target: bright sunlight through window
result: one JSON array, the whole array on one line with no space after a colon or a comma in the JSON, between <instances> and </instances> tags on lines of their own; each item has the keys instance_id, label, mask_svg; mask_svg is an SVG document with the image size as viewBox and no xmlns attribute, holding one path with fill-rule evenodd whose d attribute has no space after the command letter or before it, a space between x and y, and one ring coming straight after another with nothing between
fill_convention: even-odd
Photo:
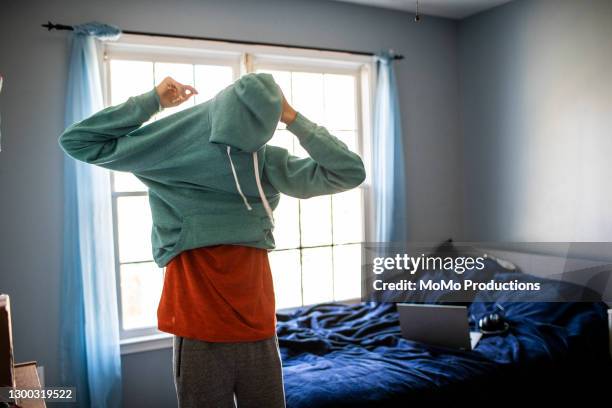
<instances>
[{"instance_id":1,"label":"bright sunlight through window","mask_svg":"<svg viewBox=\"0 0 612 408\"><path fill-rule=\"evenodd\" d=\"M278 309L331 301L351 299L360 297L360 244L363 236L364 213L362 203L362 188L339 194L303 200L283 196L275 213L276 227L274 231L277 247L270 255ZM151 219L146 186L130 173L112 172L112 188L118 289L122 338L156 333L156 312L162 288L164 271L153 262L150 239ZM290 103L309 119L325 127L348 145L351 150L359 152L359 75L355 72L328 72L323 68L318 72L291 64L288 68L279 68L277 64L270 68L260 62L253 71L271 73ZM150 120L153 121L212 98L215 94L238 78L238 65L222 62L218 64L182 63L110 57L107 62L108 102L112 105L124 102L128 97L146 92L168 75L180 82L194 86L200 94L180 107L164 110ZM307 155L296 139L281 122L270 144L279 146L298 156Z\"/></svg>"}]
</instances>

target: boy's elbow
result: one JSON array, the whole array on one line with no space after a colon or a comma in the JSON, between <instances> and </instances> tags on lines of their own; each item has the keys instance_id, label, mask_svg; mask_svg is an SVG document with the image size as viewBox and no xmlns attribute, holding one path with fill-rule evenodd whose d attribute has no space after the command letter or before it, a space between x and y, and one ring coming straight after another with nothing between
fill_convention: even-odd
<instances>
[{"instance_id":1,"label":"boy's elbow","mask_svg":"<svg viewBox=\"0 0 612 408\"><path fill-rule=\"evenodd\" d=\"M360 158L359 161L351 173L349 182L350 186L349 188L354 188L359 186L365 181L366 177L366 173L364 165Z\"/></svg>"},{"instance_id":2,"label":"boy's elbow","mask_svg":"<svg viewBox=\"0 0 612 408\"><path fill-rule=\"evenodd\" d=\"M333 193L343 192L357 187L363 183L366 177L365 170L362 166L356 166L353 168L344 170L341 174L337 174L332 184Z\"/></svg>"},{"instance_id":3,"label":"boy's elbow","mask_svg":"<svg viewBox=\"0 0 612 408\"><path fill-rule=\"evenodd\" d=\"M92 158L88 156L90 156L90 150L88 145L84 143L82 139L77 131L71 127L69 127L60 135L58 139L58 143L60 147L65 153L73 158L81 161L90 162Z\"/></svg>"},{"instance_id":4,"label":"boy's elbow","mask_svg":"<svg viewBox=\"0 0 612 408\"><path fill-rule=\"evenodd\" d=\"M66 154L71 155L73 155L71 153L72 149L71 148L73 143L71 143L71 133L70 129L66 129L59 137L58 139L58 143L60 147Z\"/></svg>"},{"instance_id":5,"label":"boy's elbow","mask_svg":"<svg viewBox=\"0 0 612 408\"><path fill-rule=\"evenodd\" d=\"M364 165L362 161L360 159L360 164L358 174L358 181L357 186L361 185L365 180L366 178L366 173Z\"/></svg>"}]
</instances>

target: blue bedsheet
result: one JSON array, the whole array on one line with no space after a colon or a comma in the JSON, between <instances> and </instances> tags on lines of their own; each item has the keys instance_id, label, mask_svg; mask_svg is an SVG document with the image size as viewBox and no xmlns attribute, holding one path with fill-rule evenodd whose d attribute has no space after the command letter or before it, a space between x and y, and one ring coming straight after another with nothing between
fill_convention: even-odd
<instances>
[{"instance_id":1,"label":"blue bedsheet","mask_svg":"<svg viewBox=\"0 0 612 408\"><path fill-rule=\"evenodd\" d=\"M511 298L512 302L500 302L511 325L511 331L504 335L484 337L473 352L454 352L434 348L406 340L401 337L395 304L358 304L354 305L324 304L299 309L291 314L279 315L278 334L283 359L286 400L289 408L316 407L363 407L402 406L411 401L429 401L442 395L454 395L463 392L478 393L482 384L497 381L520 383L526 376L520 369L534 373L536 367L555 367L561 362L586 364L607 360L607 306L597 302L555 303L520 303ZM477 294L474 303L469 305L469 314L474 317L471 322L496 308L492 302L479 301Z\"/></svg>"}]
</instances>

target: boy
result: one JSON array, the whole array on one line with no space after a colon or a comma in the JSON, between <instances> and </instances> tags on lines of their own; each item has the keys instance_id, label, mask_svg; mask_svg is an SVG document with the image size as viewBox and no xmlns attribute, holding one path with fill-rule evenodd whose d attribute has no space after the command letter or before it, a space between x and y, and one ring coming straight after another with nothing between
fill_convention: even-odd
<instances>
[{"instance_id":1,"label":"boy","mask_svg":"<svg viewBox=\"0 0 612 408\"><path fill-rule=\"evenodd\" d=\"M168 77L153 89L116 106L109 107L66 129L58 141L65 152L78 160L115 170L131 172L148 187L153 223L151 235L154 259L160 267L166 267L163 290L158 309L158 329L174 335L173 368L179 407L235 407L285 407L281 362L275 330L275 309L273 287L267 251L274 248L273 229L273 210L278 205L280 193L299 198L335 193L358 186L365 178L363 163L346 145L291 107L270 74L247 74L221 91L212 99L142 127L143 123L161 109L178 105L190 99L197 91ZM280 119L295 136L311 157L299 159L280 147L266 145L273 135Z\"/></svg>"}]
</instances>

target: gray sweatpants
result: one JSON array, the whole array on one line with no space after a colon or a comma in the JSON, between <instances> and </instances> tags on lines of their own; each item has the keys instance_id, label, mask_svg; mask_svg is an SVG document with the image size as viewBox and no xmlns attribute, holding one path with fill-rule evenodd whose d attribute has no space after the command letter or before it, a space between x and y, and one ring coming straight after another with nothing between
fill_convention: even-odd
<instances>
[{"instance_id":1,"label":"gray sweatpants","mask_svg":"<svg viewBox=\"0 0 612 408\"><path fill-rule=\"evenodd\" d=\"M285 403L281 360L276 336L262 341L229 343L207 342L183 337L175 336L173 346L173 371L179 407L218 408L285 408Z\"/></svg>"}]
</instances>

